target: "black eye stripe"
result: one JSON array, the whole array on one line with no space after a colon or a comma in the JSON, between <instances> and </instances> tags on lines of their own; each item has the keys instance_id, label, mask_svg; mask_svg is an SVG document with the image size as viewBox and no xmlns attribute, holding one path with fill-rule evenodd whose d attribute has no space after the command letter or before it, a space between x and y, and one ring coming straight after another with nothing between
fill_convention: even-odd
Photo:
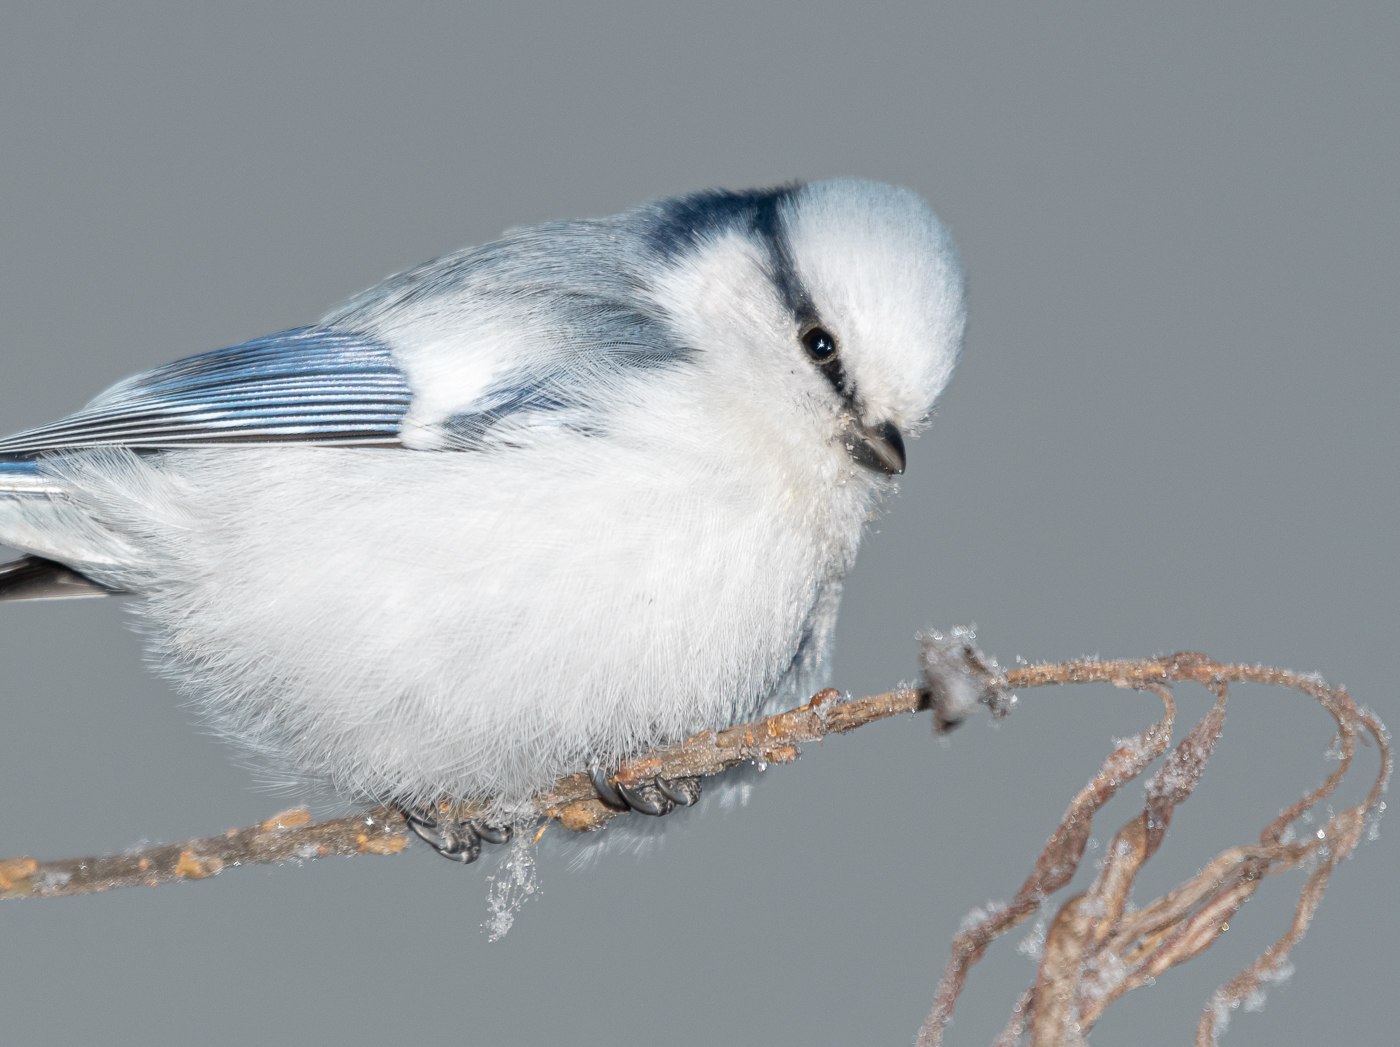
<instances>
[{"instance_id":1,"label":"black eye stripe","mask_svg":"<svg viewBox=\"0 0 1400 1047\"><path fill-rule=\"evenodd\" d=\"M799 339L812 362L842 400L854 409L856 396L855 384L848 379L839 352L839 343L821 324L810 296L799 277L792 250L780 217L779 199L775 197L758 208L753 223L753 229L767 246L769 275L782 300L799 325ZM833 348L831 353L815 354L806 343L808 336L818 332L826 334Z\"/></svg>"},{"instance_id":2,"label":"black eye stripe","mask_svg":"<svg viewBox=\"0 0 1400 1047\"><path fill-rule=\"evenodd\" d=\"M845 400L849 402L854 399L854 388L849 385L844 368L839 358L833 358L829 363L819 366L818 370L828 381L836 392Z\"/></svg>"}]
</instances>

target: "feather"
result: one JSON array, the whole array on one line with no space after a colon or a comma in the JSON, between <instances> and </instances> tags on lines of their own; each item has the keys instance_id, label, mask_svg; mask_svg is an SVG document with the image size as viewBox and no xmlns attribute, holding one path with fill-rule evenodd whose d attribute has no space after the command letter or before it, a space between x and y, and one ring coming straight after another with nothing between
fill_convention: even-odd
<instances>
[{"instance_id":1,"label":"feather","mask_svg":"<svg viewBox=\"0 0 1400 1047\"><path fill-rule=\"evenodd\" d=\"M40 557L28 556L0 565L0 602L25 600L58 599L107 595L112 591L91 581L79 573L61 564Z\"/></svg>"},{"instance_id":2,"label":"feather","mask_svg":"<svg viewBox=\"0 0 1400 1047\"><path fill-rule=\"evenodd\" d=\"M195 445L290 441L336 446L398 443L399 426L410 405L411 393L387 346L354 333L315 327L296 329L180 360L122 381L73 415L0 441L0 454L24 457L79 447L112 446L157 449Z\"/></svg>"}]
</instances>

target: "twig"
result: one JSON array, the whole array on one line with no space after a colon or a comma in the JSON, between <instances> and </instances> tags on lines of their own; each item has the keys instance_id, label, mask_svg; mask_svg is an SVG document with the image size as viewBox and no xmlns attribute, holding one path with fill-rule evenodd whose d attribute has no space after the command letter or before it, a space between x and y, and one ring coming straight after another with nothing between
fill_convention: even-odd
<instances>
[{"instance_id":1,"label":"twig","mask_svg":"<svg viewBox=\"0 0 1400 1047\"><path fill-rule=\"evenodd\" d=\"M380 807L360 814L314 823L304 808L284 812L259 825L179 844L136 849L122 855L43 861L27 857L0 860L0 899L55 897L208 878L232 867L357 854L396 854L408 846L408 834L401 814L392 808ZM927 706L928 696L918 689L904 689L841 702L834 688L817 693L807 704L767 718L719 731L706 731L677 746L661 749L624 764L613 780L627 786L642 787L657 775L669 778L708 777L747 762L790 763L800 754L797 746ZM600 802L586 772L566 776L534 801L534 813L574 831L595 831L621 813ZM445 817L464 819L485 816L486 806L443 803L439 809Z\"/></svg>"},{"instance_id":2,"label":"twig","mask_svg":"<svg viewBox=\"0 0 1400 1047\"><path fill-rule=\"evenodd\" d=\"M1064 902L1051 922L1035 984L1021 996L996 1045L1080 1043L1113 1001L1208 949L1267 876L1303 865L1311 868L1288 929L1267 951L1217 991L1201 1016L1196 1044L1213 1044L1229 1014L1285 969L1288 952L1306 933L1334 867L1352 853L1384 806L1381 802L1393 765L1386 728L1340 688L1330 688L1317 678L1266 667L1218 664L1194 652L1151 661L1085 661L1024 667L1004 674L1007 684L1019 688L1052 684L1102 682L1157 694L1166 709L1165 718L1119 747L1072 803L1040 854L1033 871L1010 904L987 915L958 935L930 1012L915 1042L921 1047L939 1045L969 971L994 940L1038 911L1047 894L1069 882L1079 865L1095 812L1166 749L1175 708L1168 685L1194 681L1215 693L1216 704L1173 751L1149 785L1142 813L1118 831L1091 889ZM1329 776L1265 827L1258 844L1227 849L1185 883L1129 914L1127 905L1136 875L1159 848L1176 807L1191 795L1222 731L1229 686L1236 681L1295 688L1320 703L1337 723L1339 764ZM1332 795L1350 769L1358 736L1371 736L1381 753L1380 770L1364 802L1330 816L1323 828L1294 841L1290 827L1302 815Z\"/></svg>"}]
</instances>

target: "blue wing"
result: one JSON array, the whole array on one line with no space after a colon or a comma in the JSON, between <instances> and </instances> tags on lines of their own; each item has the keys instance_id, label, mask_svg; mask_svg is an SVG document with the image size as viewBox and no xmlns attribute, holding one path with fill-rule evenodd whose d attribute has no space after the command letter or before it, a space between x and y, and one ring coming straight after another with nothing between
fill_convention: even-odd
<instances>
[{"instance_id":1,"label":"blue wing","mask_svg":"<svg viewBox=\"0 0 1400 1047\"><path fill-rule=\"evenodd\" d=\"M144 449L165 449L197 445L291 441L336 446L361 445L398 445L400 425L410 406L411 392L388 347L364 336L333 329L312 327L291 330L171 363L119 383L73 416L0 440L0 455L25 456L70 448L115 445Z\"/></svg>"}]
</instances>

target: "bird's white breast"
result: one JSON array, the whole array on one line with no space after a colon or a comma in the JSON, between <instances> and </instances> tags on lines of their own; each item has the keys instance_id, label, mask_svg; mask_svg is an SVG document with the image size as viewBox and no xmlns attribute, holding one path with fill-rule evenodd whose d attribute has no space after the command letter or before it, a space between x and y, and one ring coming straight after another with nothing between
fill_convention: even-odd
<instances>
[{"instance_id":1,"label":"bird's white breast","mask_svg":"<svg viewBox=\"0 0 1400 1047\"><path fill-rule=\"evenodd\" d=\"M544 438L527 450L501 454L281 447L178 452L132 468L160 471L140 485L113 476L110 464L86 478L93 504L119 502L123 488L164 491L145 500L147 575L139 581L171 665L207 713L236 737L304 774L324 776L346 791L405 801L451 795L519 800L591 758L608 763L648 745L735 720L820 663L830 632L841 577L851 562L870 498L860 483L814 483L819 474L753 456L742 435L711 431L716 421L679 404L666 425L603 439Z\"/></svg>"}]
</instances>

